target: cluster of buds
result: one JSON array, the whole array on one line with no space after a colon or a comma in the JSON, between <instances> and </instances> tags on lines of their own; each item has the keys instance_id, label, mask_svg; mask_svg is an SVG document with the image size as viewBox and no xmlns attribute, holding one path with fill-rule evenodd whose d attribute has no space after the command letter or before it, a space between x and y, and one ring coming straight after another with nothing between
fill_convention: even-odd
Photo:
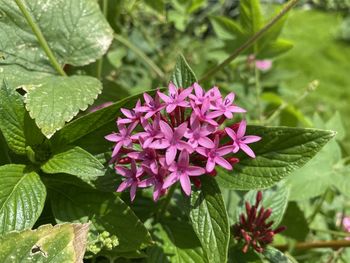
<instances>
[{"instance_id":1,"label":"cluster of buds","mask_svg":"<svg viewBox=\"0 0 350 263\"><path fill-rule=\"evenodd\" d=\"M245 204L246 212L246 216L243 212L240 216L240 219L238 223L233 226L233 232L236 239L244 242L243 251L245 253L247 252L250 246L259 253L262 253L265 247L269 244L273 242L274 235L283 231L286 229L284 226L278 228L274 230L271 228L274 222L273 221L267 222L272 212L271 208L265 210L263 206L259 206L262 200L262 192L258 191L256 198L256 203L252 207L247 201Z\"/></svg>"},{"instance_id":2,"label":"cluster of buds","mask_svg":"<svg viewBox=\"0 0 350 263\"><path fill-rule=\"evenodd\" d=\"M247 112L233 103L235 97L232 92L223 98L218 88L214 87L206 92L196 83L185 89L176 87L170 82L169 87L169 96L158 90L154 98L144 92L144 104L139 99L133 109L120 109L125 117L117 119L118 131L106 136L107 140L115 143L111 162L115 164L116 173L126 178L118 188L118 193L130 187L130 195L132 202L135 197L137 188L155 187L153 197L155 201L165 194L170 186L179 181L185 194L190 196L191 190L191 180L196 185L200 185L199 176L206 174L215 175L215 169L217 165L229 170L233 169L232 165L240 161L233 155L241 150L254 159L255 154L247 144L259 141L260 137L252 135L245 135L247 121L243 120L226 128L220 128L226 119L232 119L236 113L242 113Z\"/></svg>"}]
</instances>

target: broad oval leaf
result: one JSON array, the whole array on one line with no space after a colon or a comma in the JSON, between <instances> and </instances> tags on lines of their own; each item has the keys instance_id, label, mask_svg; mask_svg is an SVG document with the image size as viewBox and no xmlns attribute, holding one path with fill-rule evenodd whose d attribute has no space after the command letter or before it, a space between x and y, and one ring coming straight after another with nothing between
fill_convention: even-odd
<instances>
[{"instance_id":1,"label":"broad oval leaf","mask_svg":"<svg viewBox=\"0 0 350 263\"><path fill-rule=\"evenodd\" d=\"M26 141L25 139L24 128L25 110L23 100L20 94L15 91L9 87L5 81L1 84L0 93L0 128L6 140L8 145L11 150L18 154L26 154Z\"/></svg>"},{"instance_id":2,"label":"broad oval leaf","mask_svg":"<svg viewBox=\"0 0 350 263\"><path fill-rule=\"evenodd\" d=\"M204 253L196 236L193 230L189 224L185 222L171 221L166 221L161 224L157 223L152 230L154 238L156 245L151 247L147 250L148 257L146 262L155 263L165 263L163 262L181 263L185 262L192 263L202 263L206 262Z\"/></svg>"},{"instance_id":3,"label":"broad oval leaf","mask_svg":"<svg viewBox=\"0 0 350 263\"><path fill-rule=\"evenodd\" d=\"M57 226L47 225L43 225L35 230L27 230L20 232L12 232L4 236L0 237L0 262L19 262L23 263L30 262L49 262L54 263L71 262L82 263L86 247L89 224L62 224Z\"/></svg>"},{"instance_id":4,"label":"broad oval leaf","mask_svg":"<svg viewBox=\"0 0 350 263\"><path fill-rule=\"evenodd\" d=\"M194 73L188 64L183 55L180 55L177 60L174 71L173 72L170 80L176 87L181 88L186 88L190 86L195 82L197 81L197 79Z\"/></svg>"},{"instance_id":5,"label":"broad oval leaf","mask_svg":"<svg viewBox=\"0 0 350 263\"><path fill-rule=\"evenodd\" d=\"M46 173L50 174L61 173L65 173L77 176L84 181L91 184L91 181L96 180L100 176L104 175L104 166L93 156L89 153L79 147L74 147L62 152L55 154L46 162L40 168Z\"/></svg>"},{"instance_id":6,"label":"broad oval leaf","mask_svg":"<svg viewBox=\"0 0 350 263\"><path fill-rule=\"evenodd\" d=\"M50 190L51 202L52 210L57 222L77 222L84 223L91 221L90 231L94 235L106 231L113 235L117 236L120 244L112 250L116 252L127 252L141 249L150 244L151 238L146 228L129 207L118 197L112 193L101 192L91 189L80 188L72 185L62 184L55 184Z\"/></svg>"},{"instance_id":7,"label":"broad oval leaf","mask_svg":"<svg viewBox=\"0 0 350 263\"><path fill-rule=\"evenodd\" d=\"M113 32L104 17L96 1L86 0L61 0L57 1L47 0L26 0L25 7L36 24L41 30L51 49L61 65L68 64L79 66L88 64L100 58L108 49L113 39ZM0 50L4 55L5 59L1 63L7 65L16 64L30 70L55 73L52 68L45 53L39 45L38 41L18 7L14 1L0 0L0 9L2 16L0 22L1 31L0 36L2 40Z\"/></svg>"},{"instance_id":8,"label":"broad oval leaf","mask_svg":"<svg viewBox=\"0 0 350 263\"><path fill-rule=\"evenodd\" d=\"M295 170L301 167L311 159L335 134L333 131L312 129L281 127L248 126L247 129L247 134L254 134L262 137L262 141L252 144L252 148L256 154L256 158L253 159L243 154L239 154L240 162L235 165L233 171L229 173L218 168L218 174L216 178L218 182L222 187L234 189L245 190L264 188L272 186Z\"/></svg>"},{"instance_id":9,"label":"broad oval leaf","mask_svg":"<svg viewBox=\"0 0 350 263\"><path fill-rule=\"evenodd\" d=\"M96 99L102 88L101 82L94 78L86 76L80 76L64 77L52 76L42 80L40 84L34 85L25 85L24 89L28 92L25 96L26 107L30 115L35 121L38 126L46 137L49 138L58 130L62 128L66 122L70 121L80 110L85 110Z\"/></svg>"},{"instance_id":10,"label":"broad oval leaf","mask_svg":"<svg viewBox=\"0 0 350 263\"><path fill-rule=\"evenodd\" d=\"M26 166L22 165L9 164L9 165L0 166L0 183L1 187L0 194L0 235L13 230L22 230L32 227L40 215L44 206L46 195L46 190L44 185L41 181L39 175L33 171L27 170Z\"/></svg>"},{"instance_id":11,"label":"broad oval leaf","mask_svg":"<svg viewBox=\"0 0 350 263\"><path fill-rule=\"evenodd\" d=\"M219 263L227 261L228 248L230 236L230 232L227 213L221 192L215 180L208 176L203 176L201 179L202 185L200 190L194 191L191 195L191 202L189 214L192 225L195 232L202 245L209 262L217 262Z\"/></svg>"},{"instance_id":12,"label":"broad oval leaf","mask_svg":"<svg viewBox=\"0 0 350 263\"><path fill-rule=\"evenodd\" d=\"M272 263L292 263L295 261L293 261L287 256L277 249L273 247L269 246L265 248L263 254L268 261Z\"/></svg>"}]
</instances>

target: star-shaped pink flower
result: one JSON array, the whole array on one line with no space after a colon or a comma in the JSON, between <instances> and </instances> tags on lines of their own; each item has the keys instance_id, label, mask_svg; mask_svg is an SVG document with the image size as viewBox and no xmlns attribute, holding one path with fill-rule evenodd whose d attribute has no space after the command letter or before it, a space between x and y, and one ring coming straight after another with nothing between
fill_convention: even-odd
<instances>
[{"instance_id":1,"label":"star-shaped pink flower","mask_svg":"<svg viewBox=\"0 0 350 263\"><path fill-rule=\"evenodd\" d=\"M167 113L170 113L174 111L176 107L188 107L190 102L186 101L186 99L191 93L193 89L192 87L185 89L179 93L179 91L172 82L169 85L169 96L168 96L164 94L159 91L157 92L159 96L166 104L166 109Z\"/></svg>"},{"instance_id":2,"label":"star-shaped pink flower","mask_svg":"<svg viewBox=\"0 0 350 263\"><path fill-rule=\"evenodd\" d=\"M226 133L232 138L233 142L233 151L234 153L238 152L239 149L243 150L247 155L253 158L255 158L255 154L253 151L247 144L253 143L261 140L261 137L253 135L249 135L245 136L246 128L246 121L244 120L242 121L241 121L238 127L237 132L230 128L225 128Z\"/></svg>"},{"instance_id":3,"label":"star-shaped pink flower","mask_svg":"<svg viewBox=\"0 0 350 263\"><path fill-rule=\"evenodd\" d=\"M190 166L189 163L189 155L188 151L184 149L180 153L178 160L178 162L174 163L169 167L170 175L166 178L164 182L163 189L165 189L169 187L175 183L180 180L180 183L183 190L188 197L191 193L191 187L190 176L199 176L204 174L205 173L205 169L200 167L194 166Z\"/></svg>"},{"instance_id":4,"label":"star-shaped pink flower","mask_svg":"<svg viewBox=\"0 0 350 263\"><path fill-rule=\"evenodd\" d=\"M233 105L233 102L235 97L234 93L230 93L223 99L221 98L217 100L215 104L212 108L214 111L220 113L220 115L224 115L226 118L231 119L233 118L233 113L244 113L247 111L237 106Z\"/></svg>"},{"instance_id":5,"label":"star-shaped pink flower","mask_svg":"<svg viewBox=\"0 0 350 263\"><path fill-rule=\"evenodd\" d=\"M211 125L206 124L206 123L201 126L201 125L198 119L196 117L191 124L191 128L187 129L186 134L185 132L184 137L188 139L188 142L192 147L194 149L200 145L206 148L212 148L215 146L212 140L207 137L210 134L214 132L215 128Z\"/></svg>"}]
</instances>

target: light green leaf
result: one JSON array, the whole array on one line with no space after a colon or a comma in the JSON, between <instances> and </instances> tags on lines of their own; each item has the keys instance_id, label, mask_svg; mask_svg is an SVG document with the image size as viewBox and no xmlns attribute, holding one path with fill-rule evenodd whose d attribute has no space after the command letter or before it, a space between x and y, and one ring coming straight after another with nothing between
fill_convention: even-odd
<instances>
[{"instance_id":1,"label":"light green leaf","mask_svg":"<svg viewBox=\"0 0 350 263\"><path fill-rule=\"evenodd\" d=\"M159 13L162 14L164 13L164 1L162 0L144 0L146 4Z\"/></svg>"},{"instance_id":2,"label":"light green leaf","mask_svg":"<svg viewBox=\"0 0 350 263\"><path fill-rule=\"evenodd\" d=\"M336 139L340 141L344 139L346 135L346 132L342 122L342 119L340 113L337 111L327 122L325 125L326 130L327 129L331 129L337 132L336 137Z\"/></svg>"},{"instance_id":3,"label":"light green leaf","mask_svg":"<svg viewBox=\"0 0 350 263\"><path fill-rule=\"evenodd\" d=\"M251 34L255 33L261 28L263 24L263 20L260 3L259 0L241 0L240 3L240 14L239 18L242 29L243 28Z\"/></svg>"},{"instance_id":4,"label":"light green leaf","mask_svg":"<svg viewBox=\"0 0 350 263\"><path fill-rule=\"evenodd\" d=\"M26 143L24 131L24 126L25 110L23 100L20 94L15 91L8 86L6 82L3 82L0 88L0 128L6 140L8 145L11 150L18 154L26 154Z\"/></svg>"},{"instance_id":5,"label":"light green leaf","mask_svg":"<svg viewBox=\"0 0 350 263\"><path fill-rule=\"evenodd\" d=\"M336 186L339 191L344 195L350 198L350 191L349 193L350 185L350 166L344 166L346 167L342 167L342 169L338 170L336 174L333 174L331 180L334 186Z\"/></svg>"},{"instance_id":6,"label":"light green leaf","mask_svg":"<svg viewBox=\"0 0 350 263\"><path fill-rule=\"evenodd\" d=\"M267 221L274 221L273 225L270 227L274 228L278 227L283 218L286 209L288 204L289 192L290 192L288 187L284 185L272 188L262 191L263 195L262 206L266 209L270 208L272 211L271 215ZM247 201L253 206L256 202L257 191L251 189L244 197L242 204L238 207L236 215L236 222L240 221L239 220L239 215L242 213L246 214L245 207L245 202Z\"/></svg>"},{"instance_id":7,"label":"light green leaf","mask_svg":"<svg viewBox=\"0 0 350 263\"><path fill-rule=\"evenodd\" d=\"M40 168L46 173L50 174L61 173L65 173L77 176L84 181L91 184L91 181L96 180L100 176L104 175L104 166L93 156L89 153L79 147L74 147L62 152L55 154L46 162Z\"/></svg>"},{"instance_id":8,"label":"light green leaf","mask_svg":"<svg viewBox=\"0 0 350 263\"><path fill-rule=\"evenodd\" d=\"M244 154L238 154L240 162L235 165L232 172L225 172L221 169L218 169L218 175L216 179L221 186L227 188L244 190L264 188L274 185L295 170L301 167L306 163L334 136L334 132L325 130L309 129L298 128L249 126L247 129L247 134L254 134L262 137L262 140L251 145L257 157L253 159Z\"/></svg>"},{"instance_id":9,"label":"light green leaf","mask_svg":"<svg viewBox=\"0 0 350 263\"><path fill-rule=\"evenodd\" d=\"M22 262L20 263L39 262L61 263L64 262L83 262L84 253L86 248L86 243L89 224L62 224L57 226L43 225L35 230L27 230L20 232L13 232L1 237L0 238L0 262Z\"/></svg>"},{"instance_id":10,"label":"light green leaf","mask_svg":"<svg viewBox=\"0 0 350 263\"><path fill-rule=\"evenodd\" d=\"M215 32L217 36L221 39L226 40L230 40L241 37L245 34L244 33L240 25L235 21L229 18L222 16L212 16L211 18L210 16L210 21L212 24Z\"/></svg>"},{"instance_id":11,"label":"light green leaf","mask_svg":"<svg viewBox=\"0 0 350 263\"><path fill-rule=\"evenodd\" d=\"M113 235L117 236L120 244L112 250L118 252L127 252L141 249L150 244L151 238L146 228L129 207L118 197L112 193L100 192L92 189L80 188L72 185L64 184L55 184L50 190L51 202L52 210L57 222L78 222L85 223L91 221L91 234L97 237L97 234L106 231Z\"/></svg>"},{"instance_id":12,"label":"light green leaf","mask_svg":"<svg viewBox=\"0 0 350 263\"><path fill-rule=\"evenodd\" d=\"M35 121L38 126L46 137L49 138L58 130L63 127L65 123L71 120L80 110L84 110L95 100L102 89L101 83L97 79L86 76L58 77L53 76L43 79L41 83L36 85L27 85L23 88L28 92L25 96L26 107L30 115Z\"/></svg>"},{"instance_id":13,"label":"light green leaf","mask_svg":"<svg viewBox=\"0 0 350 263\"><path fill-rule=\"evenodd\" d=\"M1 187L0 192L0 235L13 230L22 230L32 227L40 215L44 206L46 195L46 190L44 185L41 181L39 175L33 171L28 170L24 165L9 164L9 165L0 166L0 183Z\"/></svg>"},{"instance_id":14,"label":"light green leaf","mask_svg":"<svg viewBox=\"0 0 350 263\"><path fill-rule=\"evenodd\" d=\"M269 246L265 248L263 254L268 261L272 263L291 263L294 261L292 261L285 255L282 252L275 248L270 246Z\"/></svg>"},{"instance_id":15,"label":"light green leaf","mask_svg":"<svg viewBox=\"0 0 350 263\"><path fill-rule=\"evenodd\" d=\"M258 58L270 58L278 56L288 51L293 48L294 44L290 41L282 39L278 39L278 40L272 42L272 41L261 48L261 49L257 55Z\"/></svg>"},{"instance_id":16,"label":"light green leaf","mask_svg":"<svg viewBox=\"0 0 350 263\"><path fill-rule=\"evenodd\" d=\"M236 221L236 216L238 211L237 206L238 208L241 198L241 196L234 190L229 189L222 187L221 186L221 191L223 199L225 203L226 209L228 216L229 221L229 225L233 225L237 220Z\"/></svg>"},{"instance_id":17,"label":"light green leaf","mask_svg":"<svg viewBox=\"0 0 350 263\"><path fill-rule=\"evenodd\" d=\"M197 81L197 79L194 73L183 56L184 55L180 55L178 58L175 68L171 76L171 77L170 81L173 82L176 87L181 88L186 88L192 85L193 85L193 83Z\"/></svg>"},{"instance_id":18,"label":"light green leaf","mask_svg":"<svg viewBox=\"0 0 350 263\"><path fill-rule=\"evenodd\" d=\"M199 263L206 262L204 253L196 236L192 229L188 224L184 222L170 221L166 221L161 224L158 224L153 227L153 235L155 236L156 246L151 247L147 250L148 258L147 262L152 263L161 263L165 262L180 263L186 262L191 263Z\"/></svg>"},{"instance_id":19,"label":"light green leaf","mask_svg":"<svg viewBox=\"0 0 350 263\"><path fill-rule=\"evenodd\" d=\"M64 0L55 1L47 0L25 0L26 9L30 14L35 22L41 30L51 49L61 65L68 64L76 66L86 65L100 58L108 50L113 38L113 32L100 10L97 2L88 0L74 0L76 1ZM2 40L0 50L4 55L5 59L0 63L8 65L15 64L34 71L55 73L52 68L42 48L40 47L37 39L14 1L0 0L0 10L2 15L0 23L1 30L0 37Z\"/></svg>"},{"instance_id":20,"label":"light green leaf","mask_svg":"<svg viewBox=\"0 0 350 263\"><path fill-rule=\"evenodd\" d=\"M228 248L230 236L230 232L227 213L223 199L219 188L214 179L208 176L206 176L201 179L202 185L200 190L194 191L191 195L191 204L189 214L192 225L195 232L202 245L209 262L226 262L227 260Z\"/></svg>"}]
</instances>

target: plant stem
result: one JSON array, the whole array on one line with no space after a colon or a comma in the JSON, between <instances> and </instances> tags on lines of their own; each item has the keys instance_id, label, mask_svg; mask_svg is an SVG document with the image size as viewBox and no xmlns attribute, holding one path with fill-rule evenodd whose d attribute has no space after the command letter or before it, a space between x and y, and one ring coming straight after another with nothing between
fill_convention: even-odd
<instances>
[{"instance_id":1,"label":"plant stem","mask_svg":"<svg viewBox=\"0 0 350 263\"><path fill-rule=\"evenodd\" d=\"M303 250L319 248L327 248L338 249L344 247L350 247L350 240L331 240L329 241L323 241L307 242L303 242L297 243L293 246L291 248L298 250ZM287 245L276 245L275 248L284 251L288 250L289 246Z\"/></svg>"},{"instance_id":2,"label":"plant stem","mask_svg":"<svg viewBox=\"0 0 350 263\"><path fill-rule=\"evenodd\" d=\"M97 61L96 66L96 77L97 79L101 79L101 77L103 66L104 58L103 56ZM107 19L108 5L108 0L103 0L102 3L102 10L105 18L106 17Z\"/></svg>"},{"instance_id":3,"label":"plant stem","mask_svg":"<svg viewBox=\"0 0 350 263\"><path fill-rule=\"evenodd\" d=\"M269 22L262 28L252 36L238 48L225 60L221 63L204 74L204 76L200 78L199 82L201 82L207 79L223 68L227 65L237 57L244 51L252 45L261 37L277 22L294 6L298 3L299 0L290 0L280 12Z\"/></svg>"},{"instance_id":4,"label":"plant stem","mask_svg":"<svg viewBox=\"0 0 350 263\"><path fill-rule=\"evenodd\" d=\"M26 8L22 0L15 0L16 3L32 30L36 37L40 45L43 49L50 61L52 65L59 74L63 76L66 76L66 74L57 60L49 46L42 32L39 27L34 21L32 17L26 9Z\"/></svg>"},{"instance_id":5,"label":"plant stem","mask_svg":"<svg viewBox=\"0 0 350 263\"><path fill-rule=\"evenodd\" d=\"M311 228L312 231L327 233L335 236L346 237L350 237L350 233L346 232L337 231L324 229Z\"/></svg>"},{"instance_id":6,"label":"plant stem","mask_svg":"<svg viewBox=\"0 0 350 263\"><path fill-rule=\"evenodd\" d=\"M173 184L175 185L172 185L166 197L162 203L162 205L158 212L156 216L156 220L159 221L164 215L167 209L173 195L176 189L177 184Z\"/></svg>"},{"instance_id":7,"label":"plant stem","mask_svg":"<svg viewBox=\"0 0 350 263\"><path fill-rule=\"evenodd\" d=\"M131 50L144 61L145 64L150 68L163 80L165 79L165 75L163 71L147 56L144 52L130 42L122 36L120 35L114 34L114 38L122 44Z\"/></svg>"}]
</instances>

